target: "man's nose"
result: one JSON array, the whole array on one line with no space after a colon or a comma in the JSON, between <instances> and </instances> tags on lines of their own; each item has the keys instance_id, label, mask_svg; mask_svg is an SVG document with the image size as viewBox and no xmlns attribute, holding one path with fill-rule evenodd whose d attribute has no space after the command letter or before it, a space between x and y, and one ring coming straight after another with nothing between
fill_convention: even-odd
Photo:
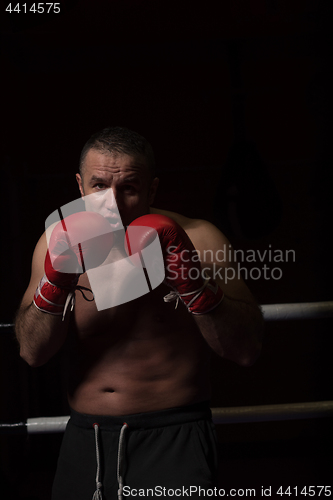
<instances>
[{"instance_id":1,"label":"man's nose","mask_svg":"<svg viewBox=\"0 0 333 500\"><path fill-rule=\"evenodd\" d=\"M114 192L113 188L111 188L107 190L105 194L105 207L110 210L115 210L117 211L116 193Z\"/></svg>"}]
</instances>

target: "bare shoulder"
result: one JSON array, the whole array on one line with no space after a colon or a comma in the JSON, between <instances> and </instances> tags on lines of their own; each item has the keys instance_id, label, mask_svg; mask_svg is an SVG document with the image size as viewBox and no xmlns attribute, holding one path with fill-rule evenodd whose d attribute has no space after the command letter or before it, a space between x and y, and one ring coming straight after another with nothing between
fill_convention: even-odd
<instances>
[{"instance_id":1,"label":"bare shoulder","mask_svg":"<svg viewBox=\"0 0 333 500\"><path fill-rule=\"evenodd\" d=\"M201 219L195 219L189 218L177 213L169 211L151 208L151 213L156 213L170 217L172 219L180 225L187 233L196 249L201 251L211 249L213 252L231 245L226 237L215 225L208 221Z\"/></svg>"},{"instance_id":2,"label":"bare shoulder","mask_svg":"<svg viewBox=\"0 0 333 500\"><path fill-rule=\"evenodd\" d=\"M197 221L195 220L182 215L175 212L164 210L158 209L151 207L150 212L154 214L158 214L166 216L170 218L176 222L185 230L192 226L193 222Z\"/></svg>"},{"instance_id":3,"label":"bare shoulder","mask_svg":"<svg viewBox=\"0 0 333 500\"><path fill-rule=\"evenodd\" d=\"M201 263L204 268L215 280L220 286L228 297L255 305L255 300L236 268L237 264L234 256L234 252L231 244L225 235L213 224L205 220L199 219L191 219L176 213L156 209L152 209L151 213L158 213L169 217L176 221L187 233L199 255Z\"/></svg>"}]
</instances>

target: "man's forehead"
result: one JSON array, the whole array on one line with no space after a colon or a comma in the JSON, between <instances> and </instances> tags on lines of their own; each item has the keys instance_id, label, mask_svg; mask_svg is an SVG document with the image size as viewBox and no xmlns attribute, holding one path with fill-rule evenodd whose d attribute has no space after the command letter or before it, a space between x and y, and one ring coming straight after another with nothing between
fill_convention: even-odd
<instances>
[{"instance_id":1,"label":"man's forehead","mask_svg":"<svg viewBox=\"0 0 333 500\"><path fill-rule=\"evenodd\" d=\"M112 175L132 173L140 176L142 174L147 172L148 168L145 158L139 155L132 155L116 153L102 153L95 150L89 150L84 163L84 172L90 177L97 174Z\"/></svg>"}]
</instances>

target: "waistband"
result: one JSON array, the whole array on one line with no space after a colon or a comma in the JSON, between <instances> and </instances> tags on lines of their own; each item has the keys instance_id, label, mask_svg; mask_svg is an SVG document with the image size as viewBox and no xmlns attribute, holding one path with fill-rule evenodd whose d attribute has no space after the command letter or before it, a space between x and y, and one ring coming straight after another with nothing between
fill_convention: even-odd
<instances>
[{"instance_id":1,"label":"waistband","mask_svg":"<svg viewBox=\"0 0 333 500\"><path fill-rule=\"evenodd\" d=\"M93 415L79 413L71 408L71 415L70 422L75 425L82 428L92 428L96 422L101 430L115 431L119 432L125 422L129 429L146 429L160 427L170 425L186 423L199 420L210 420L212 417L209 401L205 401L199 403L157 411L119 416Z\"/></svg>"}]
</instances>

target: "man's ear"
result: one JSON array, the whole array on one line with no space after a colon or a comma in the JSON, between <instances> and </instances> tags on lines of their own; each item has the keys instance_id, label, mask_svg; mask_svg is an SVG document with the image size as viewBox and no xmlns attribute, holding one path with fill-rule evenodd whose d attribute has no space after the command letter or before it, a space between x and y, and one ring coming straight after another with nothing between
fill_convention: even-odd
<instances>
[{"instance_id":1,"label":"man's ear","mask_svg":"<svg viewBox=\"0 0 333 500\"><path fill-rule=\"evenodd\" d=\"M80 191L82 197L84 196L83 185L82 179L80 174L78 172L76 175L76 179L79 187L79 191Z\"/></svg>"},{"instance_id":2,"label":"man's ear","mask_svg":"<svg viewBox=\"0 0 333 500\"><path fill-rule=\"evenodd\" d=\"M151 184L149 192L149 205L153 205L152 204L154 201L158 186L159 182L159 178L155 177L157 178L154 178Z\"/></svg>"}]
</instances>

